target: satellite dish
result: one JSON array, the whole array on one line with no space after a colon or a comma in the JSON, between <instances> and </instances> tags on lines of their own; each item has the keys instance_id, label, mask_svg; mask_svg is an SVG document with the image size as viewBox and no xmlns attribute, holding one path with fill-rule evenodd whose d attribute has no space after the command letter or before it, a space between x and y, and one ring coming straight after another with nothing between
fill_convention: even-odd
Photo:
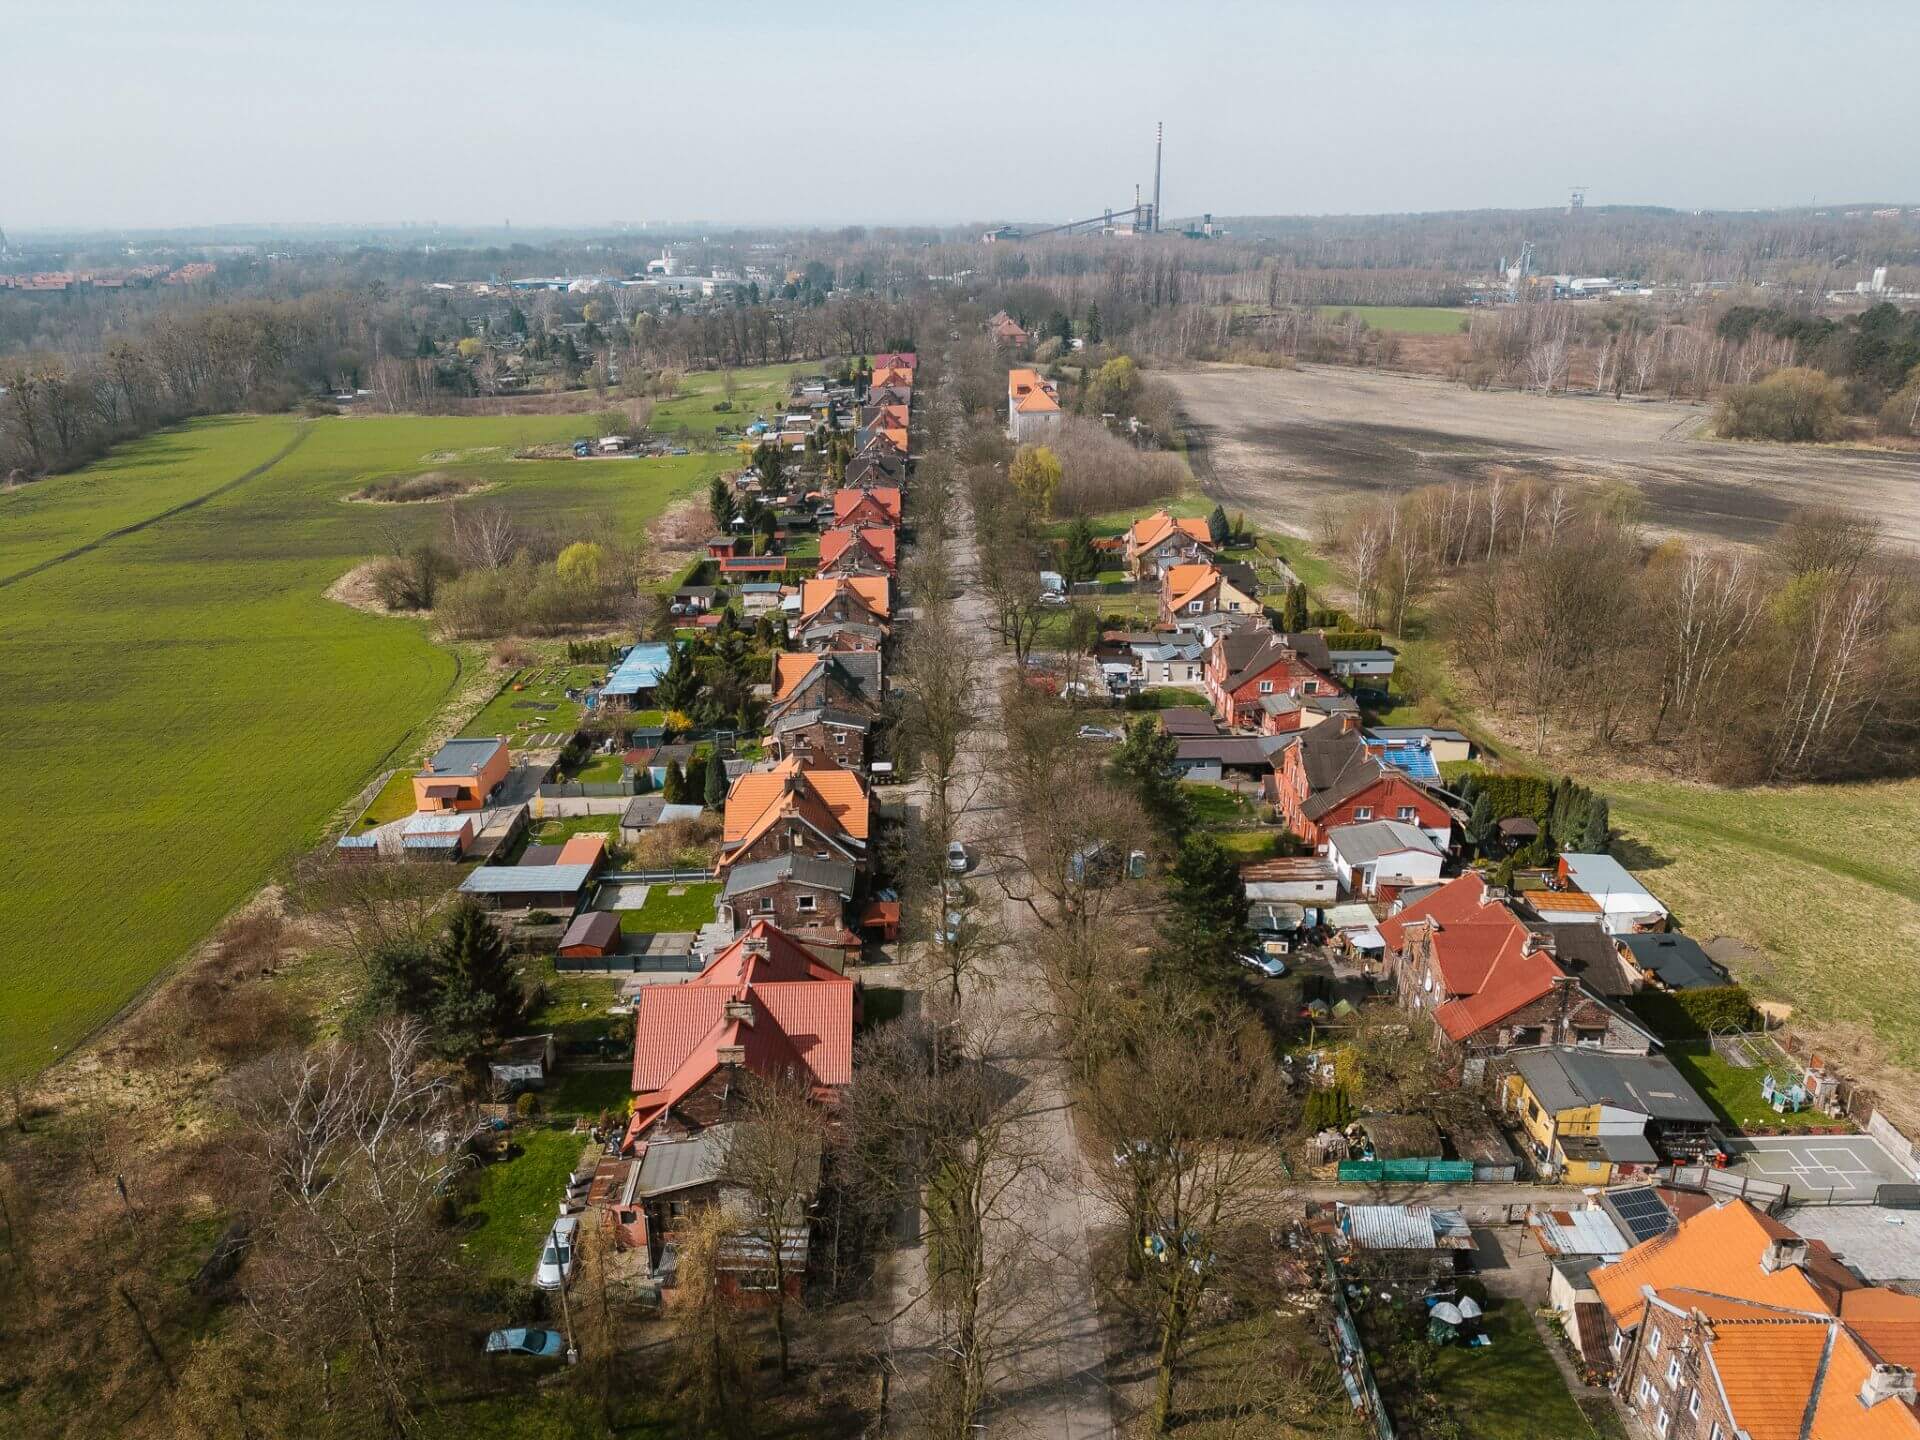
<instances>
[{"instance_id":1,"label":"satellite dish","mask_svg":"<svg viewBox=\"0 0 1920 1440\"><path fill-rule=\"evenodd\" d=\"M1462 1323L1463 1317L1461 1309L1452 1303L1443 1301L1433 1307L1430 1317L1450 1325L1457 1326Z\"/></svg>"},{"instance_id":2,"label":"satellite dish","mask_svg":"<svg viewBox=\"0 0 1920 1440\"><path fill-rule=\"evenodd\" d=\"M1481 1317L1483 1313L1482 1308L1471 1296L1464 1296L1459 1302L1457 1308L1458 1314L1464 1319L1472 1319Z\"/></svg>"}]
</instances>

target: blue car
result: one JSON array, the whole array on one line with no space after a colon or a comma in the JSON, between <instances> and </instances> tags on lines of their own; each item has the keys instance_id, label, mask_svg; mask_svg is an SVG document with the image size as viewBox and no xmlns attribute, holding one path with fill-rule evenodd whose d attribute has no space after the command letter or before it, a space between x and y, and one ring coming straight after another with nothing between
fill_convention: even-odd
<instances>
[{"instance_id":1,"label":"blue car","mask_svg":"<svg viewBox=\"0 0 1920 1440\"><path fill-rule=\"evenodd\" d=\"M485 1352L489 1354L513 1354L544 1358L560 1357L565 1351L565 1338L560 1332L536 1328L515 1328L490 1332L485 1343Z\"/></svg>"}]
</instances>

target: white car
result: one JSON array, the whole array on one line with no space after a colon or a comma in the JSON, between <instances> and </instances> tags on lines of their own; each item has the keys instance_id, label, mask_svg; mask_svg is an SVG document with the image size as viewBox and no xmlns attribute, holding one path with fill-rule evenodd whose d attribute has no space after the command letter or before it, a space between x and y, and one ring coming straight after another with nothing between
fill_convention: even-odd
<instances>
[{"instance_id":1,"label":"white car","mask_svg":"<svg viewBox=\"0 0 1920 1440\"><path fill-rule=\"evenodd\" d=\"M1080 727L1077 733L1079 739L1087 741L1116 742L1124 740L1125 736L1121 731L1107 727L1086 725Z\"/></svg>"},{"instance_id":2,"label":"white car","mask_svg":"<svg viewBox=\"0 0 1920 1440\"><path fill-rule=\"evenodd\" d=\"M1042 606L1055 608L1068 606L1072 603L1069 597L1056 591L1044 591L1037 597L1037 603Z\"/></svg>"},{"instance_id":3,"label":"white car","mask_svg":"<svg viewBox=\"0 0 1920 1440\"><path fill-rule=\"evenodd\" d=\"M570 1282L575 1269L575 1251L574 1240L580 1223L577 1216L563 1216L556 1221L545 1240L534 1278L535 1287L545 1290L558 1290Z\"/></svg>"},{"instance_id":4,"label":"white car","mask_svg":"<svg viewBox=\"0 0 1920 1440\"><path fill-rule=\"evenodd\" d=\"M969 854L963 843L954 840L947 846L947 869L954 873L966 873L971 862Z\"/></svg>"}]
</instances>

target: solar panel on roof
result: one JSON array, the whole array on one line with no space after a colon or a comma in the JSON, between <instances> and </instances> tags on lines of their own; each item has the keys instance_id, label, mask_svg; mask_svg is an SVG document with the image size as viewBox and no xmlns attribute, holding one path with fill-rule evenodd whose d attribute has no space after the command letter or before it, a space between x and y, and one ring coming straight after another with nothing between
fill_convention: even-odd
<instances>
[{"instance_id":1,"label":"solar panel on roof","mask_svg":"<svg viewBox=\"0 0 1920 1440\"><path fill-rule=\"evenodd\" d=\"M1627 1230L1632 1243L1638 1244L1666 1233L1674 1225L1673 1216L1655 1190L1650 1187L1632 1187L1606 1192L1603 1198L1616 1217Z\"/></svg>"}]
</instances>

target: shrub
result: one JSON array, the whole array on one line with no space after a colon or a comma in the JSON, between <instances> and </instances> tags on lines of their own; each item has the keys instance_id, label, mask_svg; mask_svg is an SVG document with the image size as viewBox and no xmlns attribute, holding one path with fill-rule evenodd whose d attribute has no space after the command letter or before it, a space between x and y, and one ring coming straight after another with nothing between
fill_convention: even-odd
<instances>
[{"instance_id":1,"label":"shrub","mask_svg":"<svg viewBox=\"0 0 1920 1440\"><path fill-rule=\"evenodd\" d=\"M1713 1033L1756 1028L1760 1020L1748 992L1737 984L1669 993L1649 990L1634 996L1629 1007L1665 1041L1699 1040Z\"/></svg>"},{"instance_id":2,"label":"shrub","mask_svg":"<svg viewBox=\"0 0 1920 1440\"><path fill-rule=\"evenodd\" d=\"M539 1113L540 1105L538 1096L533 1091L522 1091L514 1103L515 1114L522 1119L530 1119Z\"/></svg>"},{"instance_id":3,"label":"shrub","mask_svg":"<svg viewBox=\"0 0 1920 1440\"><path fill-rule=\"evenodd\" d=\"M1189 478L1184 462L1171 453L1139 449L1098 423L1069 415L1062 417L1048 440L1061 465L1062 477L1054 499L1054 514L1069 516L1090 515L1136 507L1179 492Z\"/></svg>"},{"instance_id":4,"label":"shrub","mask_svg":"<svg viewBox=\"0 0 1920 1440\"><path fill-rule=\"evenodd\" d=\"M1722 438L1769 440L1783 442L1815 442L1839 439L1847 432L1844 417L1845 394L1841 384L1818 370L1791 366L1753 384L1735 387L1724 393L1716 413L1716 429Z\"/></svg>"}]
</instances>

